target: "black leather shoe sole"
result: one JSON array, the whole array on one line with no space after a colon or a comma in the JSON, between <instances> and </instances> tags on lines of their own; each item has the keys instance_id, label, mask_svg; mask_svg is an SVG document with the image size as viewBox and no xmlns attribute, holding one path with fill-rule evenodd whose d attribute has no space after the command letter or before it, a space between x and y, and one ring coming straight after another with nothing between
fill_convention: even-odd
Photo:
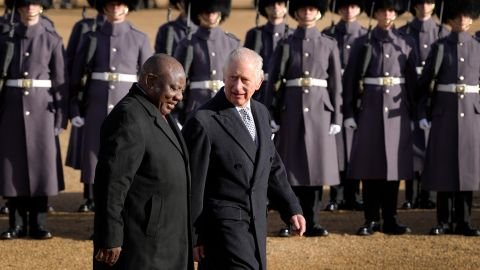
<instances>
[{"instance_id":1,"label":"black leather shoe sole","mask_svg":"<svg viewBox=\"0 0 480 270\"><path fill-rule=\"evenodd\" d=\"M48 231L44 230L39 230L41 231L37 231L30 233L30 237L34 239L41 240L45 240L53 238L52 234Z\"/></svg>"},{"instance_id":2,"label":"black leather shoe sole","mask_svg":"<svg viewBox=\"0 0 480 270\"><path fill-rule=\"evenodd\" d=\"M290 230L287 228L283 228L281 229L280 229L277 235L277 236L282 237L289 237L290 235Z\"/></svg>"}]
</instances>

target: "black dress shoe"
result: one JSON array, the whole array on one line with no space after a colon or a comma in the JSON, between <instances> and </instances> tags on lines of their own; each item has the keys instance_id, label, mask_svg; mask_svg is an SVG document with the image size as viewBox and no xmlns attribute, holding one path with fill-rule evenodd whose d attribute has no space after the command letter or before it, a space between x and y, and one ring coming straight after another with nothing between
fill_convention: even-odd
<instances>
[{"instance_id":1,"label":"black dress shoe","mask_svg":"<svg viewBox=\"0 0 480 270\"><path fill-rule=\"evenodd\" d=\"M408 201L406 201L402 204L401 209L408 210L412 209L413 207L413 206L412 202Z\"/></svg>"},{"instance_id":2,"label":"black dress shoe","mask_svg":"<svg viewBox=\"0 0 480 270\"><path fill-rule=\"evenodd\" d=\"M351 202L345 201L344 202L340 204L338 208L342 210L357 211L363 211L363 202L357 201L355 201Z\"/></svg>"},{"instance_id":3,"label":"black dress shoe","mask_svg":"<svg viewBox=\"0 0 480 270\"><path fill-rule=\"evenodd\" d=\"M33 229L30 230L30 237L34 239L40 240L44 240L53 238L52 234L48 231L40 227Z\"/></svg>"},{"instance_id":4,"label":"black dress shoe","mask_svg":"<svg viewBox=\"0 0 480 270\"><path fill-rule=\"evenodd\" d=\"M467 236L480 236L480 230L473 228L469 225L458 225L455 229L455 234L456 234Z\"/></svg>"},{"instance_id":5,"label":"black dress shoe","mask_svg":"<svg viewBox=\"0 0 480 270\"><path fill-rule=\"evenodd\" d=\"M84 204L80 205L79 210L78 208L78 212L84 213L87 212L93 212L94 210L94 206L95 208L93 201L89 200L87 200Z\"/></svg>"},{"instance_id":6,"label":"black dress shoe","mask_svg":"<svg viewBox=\"0 0 480 270\"><path fill-rule=\"evenodd\" d=\"M335 202L332 202L328 203L324 210L327 211L332 212L338 210L338 204Z\"/></svg>"},{"instance_id":7,"label":"black dress shoe","mask_svg":"<svg viewBox=\"0 0 480 270\"><path fill-rule=\"evenodd\" d=\"M0 214L3 215L8 215L9 213L9 208L7 206L4 206L0 207Z\"/></svg>"},{"instance_id":8,"label":"black dress shoe","mask_svg":"<svg viewBox=\"0 0 480 270\"><path fill-rule=\"evenodd\" d=\"M452 232L451 226L448 224L438 224L437 226L432 228L429 233L431 235L436 235L451 234Z\"/></svg>"},{"instance_id":9,"label":"black dress shoe","mask_svg":"<svg viewBox=\"0 0 480 270\"><path fill-rule=\"evenodd\" d=\"M391 223L393 224L384 224L383 229L383 231L385 234L400 235L411 233L411 229L408 227L404 225L396 223Z\"/></svg>"},{"instance_id":10,"label":"black dress shoe","mask_svg":"<svg viewBox=\"0 0 480 270\"><path fill-rule=\"evenodd\" d=\"M54 206L48 205L47 210L48 213L54 213L55 211L56 210L52 207Z\"/></svg>"},{"instance_id":11,"label":"black dress shoe","mask_svg":"<svg viewBox=\"0 0 480 270\"><path fill-rule=\"evenodd\" d=\"M381 227L380 228L380 223L373 221L369 222L367 222L361 227L357 230L357 235L362 236L368 236L372 235L376 232L380 231Z\"/></svg>"},{"instance_id":12,"label":"black dress shoe","mask_svg":"<svg viewBox=\"0 0 480 270\"><path fill-rule=\"evenodd\" d=\"M320 236L328 236L329 233L328 232L326 229L319 226L316 226L310 229L307 229L306 233L305 231L305 236L311 237Z\"/></svg>"},{"instance_id":13,"label":"black dress shoe","mask_svg":"<svg viewBox=\"0 0 480 270\"><path fill-rule=\"evenodd\" d=\"M290 229L286 227L281 229L280 229L277 235L280 237L289 237L290 235Z\"/></svg>"},{"instance_id":14,"label":"black dress shoe","mask_svg":"<svg viewBox=\"0 0 480 270\"><path fill-rule=\"evenodd\" d=\"M21 238L26 236L26 231L23 227L19 226L16 226L18 227L8 229L8 230L0 234L0 239L3 240L10 240L18 238Z\"/></svg>"}]
</instances>

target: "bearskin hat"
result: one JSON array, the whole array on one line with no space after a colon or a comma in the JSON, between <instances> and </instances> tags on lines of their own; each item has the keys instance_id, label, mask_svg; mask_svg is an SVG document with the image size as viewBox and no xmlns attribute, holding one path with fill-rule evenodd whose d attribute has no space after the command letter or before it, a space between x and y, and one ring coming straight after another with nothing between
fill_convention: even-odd
<instances>
[{"instance_id":1,"label":"bearskin hat","mask_svg":"<svg viewBox=\"0 0 480 270\"><path fill-rule=\"evenodd\" d=\"M96 9L100 12L102 13L107 3L115 1L121 3L126 4L124 5L128 6L129 10L135 10L139 3L139 0L92 0L90 1L94 1Z\"/></svg>"},{"instance_id":2,"label":"bearskin hat","mask_svg":"<svg viewBox=\"0 0 480 270\"><path fill-rule=\"evenodd\" d=\"M365 5L364 0L332 0L330 1L329 10L331 11L338 14L339 9L345 6L352 5L356 5L360 7L361 11L363 11Z\"/></svg>"},{"instance_id":3,"label":"bearskin hat","mask_svg":"<svg viewBox=\"0 0 480 270\"><path fill-rule=\"evenodd\" d=\"M292 18L295 18L295 14L298 9L309 6L316 7L320 12L323 16L325 14L327 10L329 5L328 0L292 0L291 2L290 0L289 11L288 10L289 14Z\"/></svg>"},{"instance_id":4,"label":"bearskin hat","mask_svg":"<svg viewBox=\"0 0 480 270\"><path fill-rule=\"evenodd\" d=\"M7 8L12 9L14 6L15 4L15 8L21 7L24 6L31 4L37 4L41 5L44 9L47 9L51 7L52 5L52 0L5 0L5 6L6 4Z\"/></svg>"},{"instance_id":5,"label":"bearskin hat","mask_svg":"<svg viewBox=\"0 0 480 270\"><path fill-rule=\"evenodd\" d=\"M374 16L375 12L380 9L389 8L396 10L397 16L403 15L402 14L406 11L407 7L408 1L404 0L367 0L366 3L365 8L365 12L366 12L368 16ZM371 8L374 3L374 9L372 14L370 14Z\"/></svg>"},{"instance_id":6,"label":"bearskin hat","mask_svg":"<svg viewBox=\"0 0 480 270\"><path fill-rule=\"evenodd\" d=\"M415 16L416 14L415 6L419 4L427 3L434 4L435 4L435 7L438 8L440 7L442 0L410 0L410 4L409 9L410 13Z\"/></svg>"},{"instance_id":7,"label":"bearskin hat","mask_svg":"<svg viewBox=\"0 0 480 270\"><path fill-rule=\"evenodd\" d=\"M470 17L475 20L479 17L480 13L480 0L444 0L443 19L444 23L449 20L454 19L459 15L465 15ZM441 17L440 16L441 9L440 5L436 8L437 12L437 16Z\"/></svg>"},{"instance_id":8,"label":"bearskin hat","mask_svg":"<svg viewBox=\"0 0 480 270\"><path fill-rule=\"evenodd\" d=\"M231 0L191 0L191 19L195 24L199 25L200 23L199 18L198 20L198 15L205 12L220 12L222 17L221 20L222 23L229 16L231 9Z\"/></svg>"}]
</instances>

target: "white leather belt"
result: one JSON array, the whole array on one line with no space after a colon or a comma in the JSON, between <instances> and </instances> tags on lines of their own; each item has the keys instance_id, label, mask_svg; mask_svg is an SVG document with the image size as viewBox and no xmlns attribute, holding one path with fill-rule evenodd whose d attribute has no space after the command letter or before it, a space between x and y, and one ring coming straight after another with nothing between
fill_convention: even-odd
<instances>
[{"instance_id":1,"label":"white leather belt","mask_svg":"<svg viewBox=\"0 0 480 270\"><path fill-rule=\"evenodd\" d=\"M286 81L286 86L289 87L296 87L294 86L307 87L316 86L323 87L327 87L328 85L327 81L323 79L319 79L307 77L306 78L302 78L292 79Z\"/></svg>"},{"instance_id":2,"label":"white leather belt","mask_svg":"<svg viewBox=\"0 0 480 270\"><path fill-rule=\"evenodd\" d=\"M224 82L221 80L210 80L206 81L198 81L190 82L190 89L209 89L213 91L213 92L217 92L219 90L224 86Z\"/></svg>"},{"instance_id":3,"label":"white leather belt","mask_svg":"<svg viewBox=\"0 0 480 270\"><path fill-rule=\"evenodd\" d=\"M421 75L423 70L423 66L418 66L420 67L416 67L416 71L417 75Z\"/></svg>"},{"instance_id":4,"label":"white leather belt","mask_svg":"<svg viewBox=\"0 0 480 270\"><path fill-rule=\"evenodd\" d=\"M51 88L52 84L51 80L45 80L25 79L8 79L5 85L10 87L29 88L38 87L47 88Z\"/></svg>"},{"instance_id":5,"label":"white leather belt","mask_svg":"<svg viewBox=\"0 0 480 270\"><path fill-rule=\"evenodd\" d=\"M131 74L114 73L106 72L93 72L91 78L95 80L107 81L112 82L137 82L137 75Z\"/></svg>"},{"instance_id":6,"label":"white leather belt","mask_svg":"<svg viewBox=\"0 0 480 270\"><path fill-rule=\"evenodd\" d=\"M479 85L475 85L457 84L438 84L437 86L437 90L439 91L446 92L462 94L465 93L479 93Z\"/></svg>"},{"instance_id":7,"label":"white leather belt","mask_svg":"<svg viewBox=\"0 0 480 270\"><path fill-rule=\"evenodd\" d=\"M374 85L385 86L389 86L401 84L405 83L405 79L404 78L394 77L377 77L375 78L367 77L363 79L364 84Z\"/></svg>"}]
</instances>

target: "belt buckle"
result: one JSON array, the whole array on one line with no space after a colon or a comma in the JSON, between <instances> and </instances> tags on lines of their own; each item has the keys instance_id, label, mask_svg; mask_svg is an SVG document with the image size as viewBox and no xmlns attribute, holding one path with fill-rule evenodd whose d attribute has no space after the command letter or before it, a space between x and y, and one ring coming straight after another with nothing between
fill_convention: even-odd
<instances>
[{"instance_id":1,"label":"belt buckle","mask_svg":"<svg viewBox=\"0 0 480 270\"><path fill-rule=\"evenodd\" d=\"M107 80L110 81L117 82L118 80L118 73L106 73L108 74L107 76Z\"/></svg>"},{"instance_id":2,"label":"belt buckle","mask_svg":"<svg viewBox=\"0 0 480 270\"><path fill-rule=\"evenodd\" d=\"M22 88L31 88L33 84L33 80L31 79L22 79Z\"/></svg>"},{"instance_id":3,"label":"belt buckle","mask_svg":"<svg viewBox=\"0 0 480 270\"><path fill-rule=\"evenodd\" d=\"M460 95L463 95L465 92L465 87L466 89L465 85L456 85L455 88L455 92Z\"/></svg>"},{"instance_id":4,"label":"belt buckle","mask_svg":"<svg viewBox=\"0 0 480 270\"><path fill-rule=\"evenodd\" d=\"M209 87L213 92L217 92L219 90L220 86L219 82L216 80L212 80L208 82L209 86Z\"/></svg>"},{"instance_id":5,"label":"belt buckle","mask_svg":"<svg viewBox=\"0 0 480 270\"><path fill-rule=\"evenodd\" d=\"M310 87L312 83L312 79L309 77L305 77L307 78L301 78L300 81L300 85L303 87Z\"/></svg>"},{"instance_id":6,"label":"belt buckle","mask_svg":"<svg viewBox=\"0 0 480 270\"><path fill-rule=\"evenodd\" d=\"M393 84L393 77L383 77L382 80L382 85L385 86L392 86Z\"/></svg>"}]
</instances>

